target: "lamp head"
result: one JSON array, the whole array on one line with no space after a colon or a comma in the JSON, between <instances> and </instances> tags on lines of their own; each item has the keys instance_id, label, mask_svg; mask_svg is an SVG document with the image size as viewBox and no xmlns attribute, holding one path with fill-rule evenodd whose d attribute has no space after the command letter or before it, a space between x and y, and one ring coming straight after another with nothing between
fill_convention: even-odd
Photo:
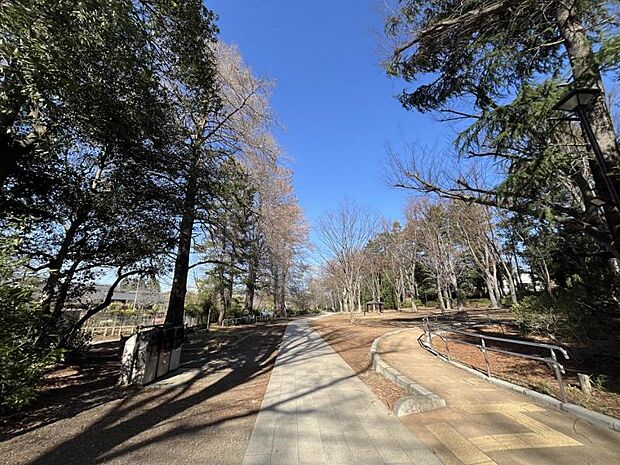
<instances>
[{"instance_id":1,"label":"lamp head","mask_svg":"<svg viewBox=\"0 0 620 465\"><path fill-rule=\"evenodd\" d=\"M579 108L587 107L593 100L601 94L600 89L594 88L578 88L572 90L562 97L559 102L554 105L553 109L570 112L574 112Z\"/></svg>"}]
</instances>

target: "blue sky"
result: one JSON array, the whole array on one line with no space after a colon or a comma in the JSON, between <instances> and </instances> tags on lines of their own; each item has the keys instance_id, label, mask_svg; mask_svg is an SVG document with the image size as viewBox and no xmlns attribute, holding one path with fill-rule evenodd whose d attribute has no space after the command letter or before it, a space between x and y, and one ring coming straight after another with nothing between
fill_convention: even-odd
<instances>
[{"instance_id":1,"label":"blue sky","mask_svg":"<svg viewBox=\"0 0 620 465\"><path fill-rule=\"evenodd\" d=\"M403 110L395 96L402 87L402 83L389 79L380 67L380 36L382 17L375 0L302 1L286 0L206 0L206 5L218 14L222 41L237 44L245 60L259 76L273 78L276 82L271 104L286 130L278 136L280 143L292 159L295 189L311 225L326 210L334 207L344 198L352 199L390 218L400 217L406 194L389 188L382 179L382 164L387 143L399 144L404 140L415 140L430 144L445 140L448 129L428 116Z\"/></svg>"}]
</instances>

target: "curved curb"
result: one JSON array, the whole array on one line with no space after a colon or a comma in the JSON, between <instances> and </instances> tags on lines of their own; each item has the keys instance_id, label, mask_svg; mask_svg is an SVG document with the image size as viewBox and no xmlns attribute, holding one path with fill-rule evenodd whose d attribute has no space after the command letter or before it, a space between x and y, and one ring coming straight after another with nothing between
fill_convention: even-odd
<instances>
[{"instance_id":1,"label":"curved curb","mask_svg":"<svg viewBox=\"0 0 620 465\"><path fill-rule=\"evenodd\" d=\"M423 339L424 333L418 339L420 346L441 360L465 371L481 378L494 385L520 393L538 402L593 424L607 428L620 433L620 419L615 418L586 408L575 404L561 401L555 398L539 392L517 385L501 379L490 377L466 365L450 360L430 346Z\"/></svg>"},{"instance_id":2,"label":"curved curb","mask_svg":"<svg viewBox=\"0 0 620 465\"><path fill-rule=\"evenodd\" d=\"M401 387L410 395L399 398L394 407L394 412L398 417L406 415L438 409L446 406L446 401L401 373L381 359L379 352L379 347L381 340L409 329L404 329L388 333L375 339L373 342L369 352L369 356L373 370L387 379Z\"/></svg>"}]
</instances>

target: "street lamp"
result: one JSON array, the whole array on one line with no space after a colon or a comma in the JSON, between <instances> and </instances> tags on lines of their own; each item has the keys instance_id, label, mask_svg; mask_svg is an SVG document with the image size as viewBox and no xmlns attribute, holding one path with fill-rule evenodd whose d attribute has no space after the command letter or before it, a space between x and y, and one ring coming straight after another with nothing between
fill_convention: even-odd
<instances>
[{"instance_id":1,"label":"street lamp","mask_svg":"<svg viewBox=\"0 0 620 465\"><path fill-rule=\"evenodd\" d=\"M599 88L578 88L572 90L562 97L560 101L554 105L553 109L576 114L588 141L588 142L594 153L609 195L610 200L617 206L620 205L620 198L616 189L608 174L609 170L605 159L597 139L594 134L589 120L586 113L586 109L590 106L593 101L600 96L601 92Z\"/></svg>"},{"instance_id":2,"label":"street lamp","mask_svg":"<svg viewBox=\"0 0 620 465\"><path fill-rule=\"evenodd\" d=\"M575 112L580 108L587 108L593 100L599 96L601 92L599 89L591 88L587 88L585 89L573 89L565 95L562 98L553 108L559 110L570 112Z\"/></svg>"}]
</instances>

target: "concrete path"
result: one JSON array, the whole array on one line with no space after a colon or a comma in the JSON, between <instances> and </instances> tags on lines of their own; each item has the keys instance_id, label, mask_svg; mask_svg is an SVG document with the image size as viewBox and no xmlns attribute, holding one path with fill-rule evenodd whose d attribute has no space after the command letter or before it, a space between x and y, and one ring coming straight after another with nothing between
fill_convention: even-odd
<instances>
[{"instance_id":1,"label":"concrete path","mask_svg":"<svg viewBox=\"0 0 620 465\"><path fill-rule=\"evenodd\" d=\"M426 446L383 405L345 362L311 328L306 319L289 323L244 459L243 465L393 465L402 464L437 465L441 463Z\"/></svg>"},{"instance_id":2,"label":"concrete path","mask_svg":"<svg viewBox=\"0 0 620 465\"><path fill-rule=\"evenodd\" d=\"M531 399L520 394L491 384L482 379L438 359L420 347L417 339L421 331L413 330L398 333L382 339L379 348L381 358L402 373L443 398L448 405L444 408L401 418L405 424L438 455L446 465L595 465L620 464L620 433L596 426L565 413L534 403Z\"/></svg>"}]
</instances>

